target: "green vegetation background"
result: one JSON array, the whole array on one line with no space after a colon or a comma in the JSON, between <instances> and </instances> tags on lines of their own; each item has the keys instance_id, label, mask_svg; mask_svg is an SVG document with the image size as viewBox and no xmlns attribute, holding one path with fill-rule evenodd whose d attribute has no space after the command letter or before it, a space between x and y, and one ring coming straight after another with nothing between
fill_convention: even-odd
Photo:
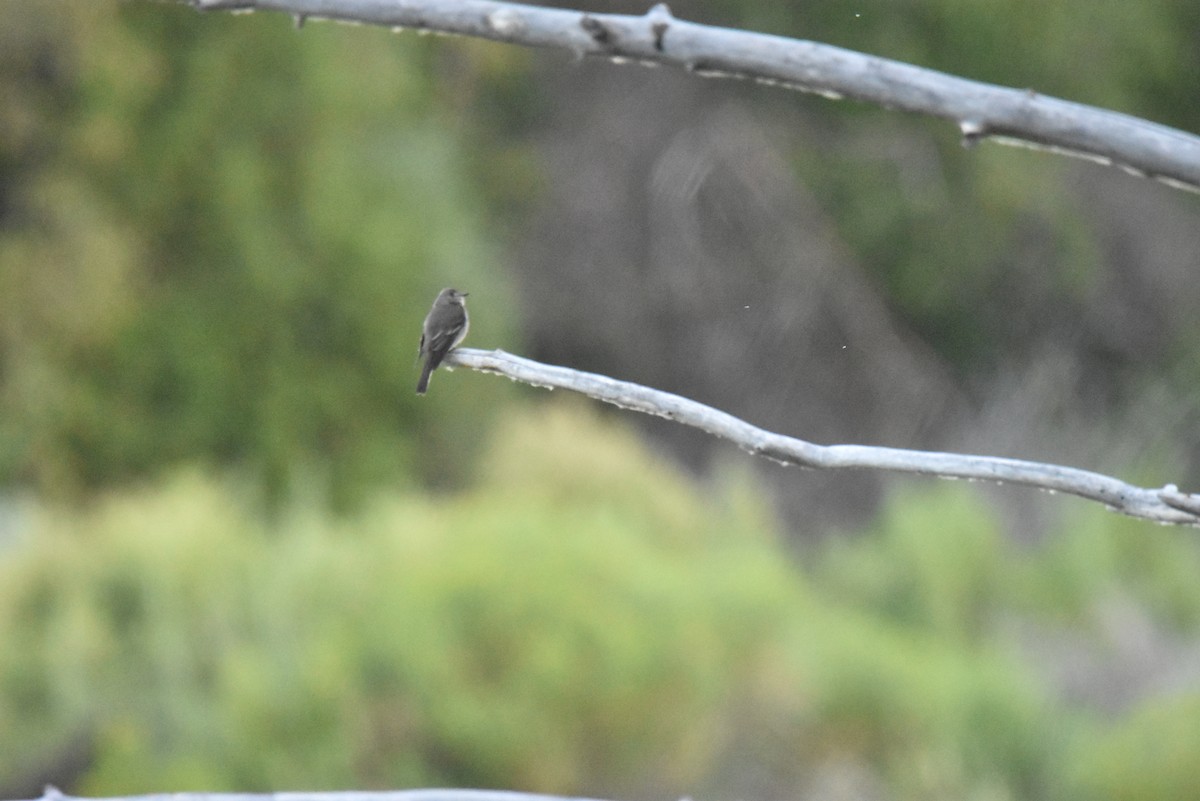
<instances>
[{"instance_id":1,"label":"green vegetation background","mask_svg":"<svg viewBox=\"0 0 1200 801\"><path fill-rule=\"evenodd\" d=\"M580 405L558 404L505 413L470 489L442 499L411 492L385 494L349 517L297 505L268 523L238 489L191 470L146 489L117 493L80 511L29 508L29 534L9 548L0 570L0 776L16 776L66 743L87 739L91 759L75 790L96 795L162 791L473 786L639 798L702 789L713 798L813 791L818 776L843 783L866 771L894 798L1186 799L1200 780L1200 691L1148 698L1107 717L1056 696L1053 679L1027 658L1030 641L1092 643L1105 654L1105 605L1143 601L1161 627L1194 633L1200 620L1199 558L1190 540L1162 535L1149 539L1142 525L1094 510L1078 515L1062 538L1022 554L1006 546L986 504L956 485L936 485L898 495L866 537L810 552L802 570L784 549L749 475L728 474L716 488L702 489L647 452L628 431Z\"/></svg>"},{"instance_id":2,"label":"green vegetation background","mask_svg":"<svg viewBox=\"0 0 1200 801\"><path fill-rule=\"evenodd\" d=\"M1200 559L1192 536L1080 510L1051 542L1019 551L1002 536L993 511L967 486L925 486L895 495L874 526L849 541L789 549L750 473L731 470L702 486L647 452L621 424L569 403L536 404L493 379L455 374L456 391L422 404L411 393L414 324L445 282L472 288L475 341L502 346L518 332L500 227L537 189L537 175L507 133L529 122L528 53L513 48L311 23L298 35L284 17L200 15L174 4L32 2L0 6L0 483L7 487L0 543L0 790L77 741L90 755L74 790L88 794L459 785L618 796L787 797L841 782L890 798L1187 799L1200 783L1200 688L1115 702L1105 714L1061 691L1061 679L1030 655L1049 642L1104 656L1106 609L1136 604L1158 629L1194 639L1200 624ZM1196 66L1197 9L1188 3L981 3L967 10L933 0L912 4L867 3L852 21L833 3L804 4L807 36L839 43L842 25L870 26L880 53L1017 86L1049 59L1088 62L1049 91L1196 129L1199 113L1182 101ZM886 272L897 299L951 357L987 358L970 298L988 289L990 277L967 274L945 292L934 292L934 264L988 264L989 232L964 233L982 214L946 220L906 198L882 198L875 208L910 210L853 221L857 246ZM724 21L771 30L796 29L790 4L714 4ZM950 225L980 249L980 259L924 251L920 232ZM971 49L972 29L1004 19L1024 57ZM1062 293L1085 271L1088 241L1066 239ZM830 198L864 191L870 177L829 167ZM988 202L1029 194L1029 184L986 174Z\"/></svg>"}]
</instances>

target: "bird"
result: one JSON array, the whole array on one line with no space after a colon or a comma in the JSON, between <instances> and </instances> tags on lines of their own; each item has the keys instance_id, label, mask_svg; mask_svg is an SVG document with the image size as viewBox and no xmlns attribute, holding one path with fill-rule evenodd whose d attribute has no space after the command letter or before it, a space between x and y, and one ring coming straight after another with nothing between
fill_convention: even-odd
<instances>
[{"instance_id":1,"label":"bird","mask_svg":"<svg viewBox=\"0 0 1200 801\"><path fill-rule=\"evenodd\" d=\"M447 353L459 345L468 333L469 323L465 300L469 293L461 292L453 288L444 288L438 295L424 321L420 340L418 358L426 359L415 391L421 396L426 392L431 374L442 362Z\"/></svg>"}]
</instances>

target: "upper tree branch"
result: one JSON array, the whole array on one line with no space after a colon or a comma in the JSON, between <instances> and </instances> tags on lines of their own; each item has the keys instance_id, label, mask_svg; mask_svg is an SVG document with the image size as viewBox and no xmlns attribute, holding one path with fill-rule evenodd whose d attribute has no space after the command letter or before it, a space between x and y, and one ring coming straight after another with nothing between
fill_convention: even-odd
<instances>
[{"instance_id":1,"label":"upper tree branch","mask_svg":"<svg viewBox=\"0 0 1200 801\"><path fill-rule=\"evenodd\" d=\"M818 469L856 468L885 470L1022 485L1047 491L1067 493L1101 503L1113 511L1161 523L1200 525L1200 495L1182 493L1172 484L1160 489L1139 488L1111 477L1081 469L1015 459L858 445L821 445L764 430L727 413L674 394L597 374L531 361L499 350L489 351L459 348L451 352L443 363L507 376L533 385L572 390L624 408L664 417L729 440L751 453L783 463Z\"/></svg>"},{"instance_id":2,"label":"upper tree branch","mask_svg":"<svg viewBox=\"0 0 1200 801\"><path fill-rule=\"evenodd\" d=\"M1062 152L1121 167L1185 189L1200 191L1200 137L1127 115L1017 89L1001 87L819 43L698 24L674 18L662 3L643 16L585 13L486 0L184 0L201 9L263 9L290 13L299 21L312 17L445 32L533 46L566 49L576 54L677 65L701 74L757 80L836 98L846 97L950 120L957 124L966 145L985 139Z\"/></svg>"}]
</instances>

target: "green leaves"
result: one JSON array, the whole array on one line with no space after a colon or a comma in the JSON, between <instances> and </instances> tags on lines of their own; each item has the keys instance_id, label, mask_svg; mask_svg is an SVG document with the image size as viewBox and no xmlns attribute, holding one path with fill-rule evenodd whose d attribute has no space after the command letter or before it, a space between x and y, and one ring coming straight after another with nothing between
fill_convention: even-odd
<instances>
[{"instance_id":1,"label":"green leaves","mask_svg":"<svg viewBox=\"0 0 1200 801\"><path fill-rule=\"evenodd\" d=\"M442 436L435 404L412 405L412 363L421 320L435 290L448 281L470 288L484 303L509 308L505 279L495 270L482 210L464 174L467 144L440 120L446 100L427 64L433 44L384 31L315 24L297 34L282 16L199 15L182 5L109 5L77 27L35 3L0 12L51 33L50 53L63 64L10 115L31 114L42 148L25 139L0 141L0 150L28 150L5 178L15 186L0 240L0 310L9 322L0 333L0 481L22 480L60 498L151 475L182 461L240 467L277 500L307 480L343 509L380 481L412 481L418 454L435 478L462 474L427 447ZM18 40L0 81L16 83L42 45ZM474 333L499 346L512 323L510 315L484 313ZM506 391L493 383L480 387L485 398ZM420 413L426 442L410 433Z\"/></svg>"},{"instance_id":2,"label":"green leaves","mask_svg":"<svg viewBox=\"0 0 1200 801\"><path fill-rule=\"evenodd\" d=\"M1081 518L1064 542L1015 552L1000 539L987 507L963 484L898 493L877 525L848 544L811 549L798 568L775 542L762 501L728 478L700 487L640 447L629 432L578 403L503 416L474 488L434 498L389 492L344 518L301 504L266 519L236 486L189 472L155 488L115 495L90 511L62 514L32 510L30 539L7 552L0 579L0 775L80 736L95 753L82 789L93 794L216 788L463 786L634 796L650 787L740 795L760 783L804 785L847 772L905 799L989 793L1019 797L1138 797L1136 788L1189 786L1196 743L1186 707L1131 695L1106 721L1055 697L1057 647L1106 654L1117 631L1101 618L1113 597L1142 598L1144 588L1174 586L1169 605L1124 606L1184 631L1194 629L1200 594L1181 580L1196 548L1175 532L1113 529L1103 513ZM1136 782L1158 726L1173 732L1152 776Z\"/></svg>"}]
</instances>

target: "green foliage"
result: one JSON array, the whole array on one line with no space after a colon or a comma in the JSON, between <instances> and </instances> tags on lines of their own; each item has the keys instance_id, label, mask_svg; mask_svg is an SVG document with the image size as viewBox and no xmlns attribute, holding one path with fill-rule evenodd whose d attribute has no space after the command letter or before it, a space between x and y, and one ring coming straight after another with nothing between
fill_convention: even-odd
<instances>
[{"instance_id":1,"label":"green foliage","mask_svg":"<svg viewBox=\"0 0 1200 801\"><path fill-rule=\"evenodd\" d=\"M698 488L639 445L633 434L574 402L503 415L470 491L431 499L393 492L346 519L296 504L267 522L234 486L187 472L156 488L114 495L88 511L35 511L30 539L9 549L0 579L0 775L82 731L97 752L81 791L98 794L172 790L429 786L444 784L628 796L659 788L745 794L733 776L770 769L777 786L803 785L832 765L855 765L897 798L1162 798L1195 780L1195 709L1151 699L1106 722L1054 702L1032 658L1011 635L1018 621L1051 629L1119 591L1146 601L1152 611L1194 632L1195 593L1182 585L1197 550L1190 540L1084 522L1056 543L1015 555L1002 544L986 507L966 486L944 484L898 494L872 531L813 554L807 576L792 567L772 537L763 501L733 479ZM1153 734L1170 731L1171 747L1155 752Z\"/></svg>"},{"instance_id":2,"label":"green foliage","mask_svg":"<svg viewBox=\"0 0 1200 801\"><path fill-rule=\"evenodd\" d=\"M867 533L814 554L808 574L793 568L773 539L770 512L742 476L698 487L639 446L632 434L575 406L546 406L525 415L501 412L495 379L439 373L423 406L411 394L416 326L437 289L450 282L472 291L473 343L501 344L513 307L483 220L518 221L539 186L536 165L519 141L545 98L523 75L524 51L476 42L455 49L456 70L442 70L443 44L384 31L314 24L297 33L284 16L199 15L176 4L35 2L0 4L0 484L27 483L55 498L126 486L70 513L42 507L26 541L7 546L0 568L0 776L77 734L97 747L83 793L465 784L631 796L714 788L745 796L731 776L760 768L800 787L831 764L855 765L897 798L1183 798L1198 782L1197 704L1192 696L1143 699L1101 721L1054 703L1037 664L1011 631L1092 622L1105 599L1129 598L1168 631L1192 637L1200 625L1200 557L1193 539L1099 512L1078 515L1043 547L1011 553L986 505L963 485L899 493ZM826 103L829 127L819 147L798 146L795 160L849 243L921 334L965 369L978 369L1006 346L1034 343L1038 326L1086 297L1097 263L1093 234L1050 158L986 148L968 153L925 121L891 121L886 156L855 118L879 111ZM1196 4L867 2L850 11L844 3L778 4L724 4L746 23L1195 126ZM360 505L349 518L295 503L306 480ZM417 480L444 488L469 479L473 488L428 499L407 492ZM175 463L202 465L134 491L129 480L157 477ZM259 483L281 500L273 516L261 514ZM474 445L494 421L498 429L486 453Z\"/></svg>"},{"instance_id":3,"label":"green foliage","mask_svg":"<svg viewBox=\"0 0 1200 801\"><path fill-rule=\"evenodd\" d=\"M994 518L977 497L948 483L896 494L887 505L870 536L861 539L833 541L828 548L819 569L823 585L843 599L865 605L871 611L912 630L931 633L966 644L980 643L991 633L989 616L1010 602L1007 592L1017 571L1000 536Z\"/></svg>"},{"instance_id":4,"label":"green foliage","mask_svg":"<svg viewBox=\"0 0 1200 801\"><path fill-rule=\"evenodd\" d=\"M889 122L886 134L862 134L864 110L834 109L829 120L838 134L824 137L830 142L799 142L793 152L798 171L819 188L824 206L838 222L839 231L911 326L963 373L978 374L1013 352L1026 353L1046 336L1049 326L1062 324L1072 311L1081 309L1101 270L1095 231L1087 222L1070 185L1062 180L1067 166L1060 157L992 146L965 151L956 140L943 134L944 124L927 120Z\"/></svg>"},{"instance_id":5,"label":"green foliage","mask_svg":"<svg viewBox=\"0 0 1200 801\"><path fill-rule=\"evenodd\" d=\"M898 798L967 797L985 787L1005 788L1013 797L1037 797L1050 786L1050 768L1061 756L1053 742L1049 700L1026 666L994 644L987 649L969 650L932 632L915 632L889 625L880 619L842 608L806 620L791 648L813 705L793 721L796 751L805 753L812 766L851 755L872 765Z\"/></svg>"},{"instance_id":6,"label":"green foliage","mask_svg":"<svg viewBox=\"0 0 1200 801\"><path fill-rule=\"evenodd\" d=\"M1088 331L1099 311L1097 299L1110 291L1103 279L1127 254L1111 252L1111 239L1073 178L1079 166L1059 156L985 144L967 151L946 121L904 117L871 106L813 100L804 124L790 130L811 132L793 141L797 173L836 223L837 232L883 290L892 309L966 379L978 378L1002 363L1044 349L1047 339L1072 342L1082 366L1101 359L1109 346ZM1200 4L1178 0L1155 0L1145 3L1009 0L966 3L942 0L786 3L750 2L720 3L728 16L719 21L842 46L996 84L1031 90L1133 114L1194 131L1200 126L1199 104L1182 99L1200 65L1193 34L1200 22ZM1099 380L1114 382L1111 366L1101 362L1094 367ZM1165 360L1145 367L1148 380L1160 380ZM1191 345L1190 332L1177 327L1168 338Z\"/></svg>"},{"instance_id":7,"label":"green foliage","mask_svg":"<svg viewBox=\"0 0 1200 801\"><path fill-rule=\"evenodd\" d=\"M0 308L10 323L0 333L4 379L0 400L0 480L20 479L60 495L148 475L183 459L245 465L278 496L306 472L331 487L335 501L351 500L372 484L412 475L418 458L433 481L461 477L437 416L417 409L411 390L418 324L440 286L458 283L479 300L475 337L500 344L508 315L488 314L489 307L508 309L506 285L492 267L482 214L463 171L467 141L447 131L444 104L428 76L433 46L384 31L318 24L297 34L283 16L198 15L180 4L93 4L75 21L56 2L4 6L4 22L63 39L53 47L33 36L18 40L1 66L4 85L14 84L47 47L56 68L6 112L10 130L26 114L30 131L0 140L0 152L19 155L0 238ZM427 440L415 442L408 428L423 417ZM476 414L468 434L482 431L488 416ZM492 381L479 391L494 396L505 391Z\"/></svg>"},{"instance_id":8,"label":"green foliage","mask_svg":"<svg viewBox=\"0 0 1200 801\"><path fill-rule=\"evenodd\" d=\"M1052 748L1048 698L1032 674L998 634L994 618L1012 604L1011 587L1017 568L1005 548L991 514L974 495L955 485L941 484L896 494L867 537L833 542L821 553L813 580L834 605L816 631L806 633L796 648L821 700L816 747L833 753L850 745L873 755L901 798L966 797L984 787L1005 788L1017 797L1041 794L1048 788L1048 765L1060 755Z\"/></svg>"},{"instance_id":9,"label":"green foliage","mask_svg":"<svg viewBox=\"0 0 1200 801\"><path fill-rule=\"evenodd\" d=\"M1193 692L1150 701L1133 715L1110 730L1092 733L1081 745L1072 770L1078 798L1118 801L1183 801L1194 798L1200 780L1200 694Z\"/></svg>"},{"instance_id":10,"label":"green foliage","mask_svg":"<svg viewBox=\"0 0 1200 801\"><path fill-rule=\"evenodd\" d=\"M1061 536L1048 543L1037 572L1029 571L1026 590L1046 608L1057 610L1066 620L1086 620L1087 605L1093 600L1127 596L1150 612L1167 627L1181 633L1200 630L1200 556L1194 535L1186 530L1148 528L1145 524L1098 510L1089 509L1072 517Z\"/></svg>"},{"instance_id":11,"label":"green foliage","mask_svg":"<svg viewBox=\"0 0 1200 801\"><path fill-rule=\"evenodd\" d=\"M1107 652L1111 633L1095 626L1108 602L1127 598L1167 632L1193 638L1200 632L1200 547L1188 532L1163 529L1091 508L1071 516L1061 532L1036 549L1016 552L1004 544L985 504L961 486L943 483L895 494L867 537L831 543L819 556L812 583L839 603L841 617L832 617L823 633L806 634L798 650L810 663L805 672L828 685L814 694L829 705L814 728L825 748L843 747L846 739L880 753L885 772L904 797L968 797L986 787L1016 797L1107 798L1185 798L1196 785L1195 765L1200 764L1200 730L1190 695L1167 703L1153 695L1133 703L1124 716L1108 723L1071 708L1054 708L1033 666L1045 657L1013 637L1030 628L1052 638L1069 627L1077 646Z\"/></svg>"}]
</instances>

